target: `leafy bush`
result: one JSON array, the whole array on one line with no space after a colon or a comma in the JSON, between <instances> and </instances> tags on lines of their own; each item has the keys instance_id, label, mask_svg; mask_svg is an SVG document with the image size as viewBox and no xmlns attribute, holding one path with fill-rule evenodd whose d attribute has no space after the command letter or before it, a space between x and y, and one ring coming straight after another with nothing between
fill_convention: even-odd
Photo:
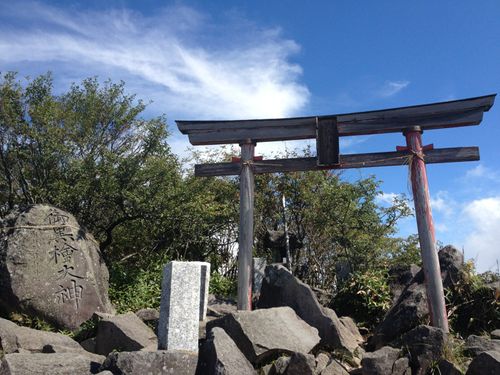
<instances>
[{"instance_id":1,"label":"leafy bush","mask_svg":"<svg viewBox=\"0 0 500 375\"><path fill-rule=\"evenodd\" d=\"M109 293L112 303L116 308L118 313L130 311L136 311L142 308L158 308L160 304L161 294L161 285L163 273L163 266L168 262L164 259L151 259L146 268L137 268L125 263L117 263L113 265L110 274L110 288Z\"/></svg>"},{"instance_id":2,"label":"leafy bush","mask_svg":"<svg viewBox=\"0 0 500 375\"><path fill-rule=\"evenodd\" d=\"M334 298L332 305L336 312L341 316L347 315L353 317L356 321L369 327L373 327L380 322L391 305L392 299L388 283L388 276L385 270L380 269L376 270L369 270L362 273L356 272L344 283L340 287L337 294Z\"/></svg>"},{"instance_id":3,"label":"leafy bush","mask_svg":"<svg viewBox=\"0 0 500 375\"><path fill-rule=\"evenodd\" d=\"M209 290L210 293L221 297L235 297L237 294L237 283L236 279L224 276L217 272L213 272L210 279Z\"/></svg>"},{"instance_id":4,"label":"leafy bush","mask_svg":"<svg viewBox=\"0 0 500 375\"><path fill-rule=\"evenodd\" d=\"M471 334L481 334L500 327L500 302L498 290L486 284L492 281L491 274L481 275L476 274L473 262L469 261L464 266L456 283L450 288L446 290L446 300L451 329L463 337L466 337Z\"/></svg>"}]
</instances>

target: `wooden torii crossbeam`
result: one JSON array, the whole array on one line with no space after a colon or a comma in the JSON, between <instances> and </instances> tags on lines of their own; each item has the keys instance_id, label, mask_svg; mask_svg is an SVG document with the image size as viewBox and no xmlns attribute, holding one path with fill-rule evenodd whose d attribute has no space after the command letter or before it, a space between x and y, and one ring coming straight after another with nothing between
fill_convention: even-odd
<instances>
[{"instance_id":1,"label":"wooden torii crossbeam","mask_svg":"<svg viewBox=\"0 0 500 375\"><path fill-rule=\"evenodd\" d=\"M181 133L188 134L191 145L241 144L241 156L239 162L202 164L195 165L195 176L217 176L240 175L240 211L238 273L238 309L251 310L251 270L253 239L254 182L254 174L265 173L389 166L409 164L418 230L432 324L448 332L448 326L442 282L436 248L425 164L479 160L479 149L475 147L462 147L434 149L432 145L423 147L421 137L422 131L480 124L484 113L492 107L496 94L460 100L382 110L336 115L275 119L224 121L176 121ZM339 137L389 133L402 132L406 139L406 147L397 147L397 151L359 154L340 154ZM261 142L311 139L316 139L317 157L264 160L254 160L255 143Z\"/></svg>"}]
</instances>

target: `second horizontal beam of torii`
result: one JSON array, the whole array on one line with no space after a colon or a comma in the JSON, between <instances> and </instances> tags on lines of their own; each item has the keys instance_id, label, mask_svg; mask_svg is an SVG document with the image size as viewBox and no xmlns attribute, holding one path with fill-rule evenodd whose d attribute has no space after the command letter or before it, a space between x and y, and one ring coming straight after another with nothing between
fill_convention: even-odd
<instances>
[{"instance_id":1,"label":"second horizontal beam of torii","mask_svg":"<svg viewBox=\"0 0 500 375\"><path fill-rule=\"evenodd\" d=\"M176 121L180 131L188 136L192 145L209 145L239 143L241 147L241 157L238 162L203 164L195 165L195 175L200 177L240 175L240 211L238 273L238 310L251 310L251 269L253 239L254 174L265 173L389 166L409 164L414 202L431 321L433 325L448 331L448 325L441 277L438 260L425 164L479 160L479 149L475 147L462 147L434 149L432 145L423 146L421 136L423 131L480 124L484 114L494 104L495 94L468 99L398 108L346 114L277 119L221 121ZM340 154L339 137L390 133L402 132L406 139L406 147L396 147L397 151L359 154ZM263 160L254 157L255 144L259 142L298 140L316 138L317 157Z\"/></svg>"}]
</instances>

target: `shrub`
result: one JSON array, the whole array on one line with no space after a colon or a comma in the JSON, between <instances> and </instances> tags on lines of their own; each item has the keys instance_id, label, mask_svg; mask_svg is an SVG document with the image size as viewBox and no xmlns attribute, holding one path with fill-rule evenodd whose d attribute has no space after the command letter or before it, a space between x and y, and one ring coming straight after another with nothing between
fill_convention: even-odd
<instances>
[{"instance_id":1,"label":"shrub","mask_svg":"<svg viewBox=\"0 0 500 375\"><path fill-rule=\"evenodd\" d=\"M380 322L390 307L392 300L388 283L388 276L386 271L381 269L367 271L362 273L355 273L339 288L338 292L333 301L332 306L340 316L347 315L352 317L358 322L372 328Z\"/></svg>"}]
</instances>

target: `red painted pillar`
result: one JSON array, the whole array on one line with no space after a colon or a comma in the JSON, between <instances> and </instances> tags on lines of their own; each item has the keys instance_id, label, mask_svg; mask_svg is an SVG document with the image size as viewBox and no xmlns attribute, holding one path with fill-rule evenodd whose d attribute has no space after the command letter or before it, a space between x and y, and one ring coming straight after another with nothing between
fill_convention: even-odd
<instances>
[{"instance_id":1,"label":"red painted pillar","mask_svg":"<svg viewBox=\"0 0 500 375\"><path fill-rule=\"evenodd\" d=\"M430 316L432 325L440 328L447 332L449 331L443 288L436 244L434 227L430 203L430 198L421 135L422 131L418 126L405 132L407 148L411 153L411 165L409 165L411 176L412 187L418 230L421 253L423 264Z\"/></svg>"}]
</instances>

